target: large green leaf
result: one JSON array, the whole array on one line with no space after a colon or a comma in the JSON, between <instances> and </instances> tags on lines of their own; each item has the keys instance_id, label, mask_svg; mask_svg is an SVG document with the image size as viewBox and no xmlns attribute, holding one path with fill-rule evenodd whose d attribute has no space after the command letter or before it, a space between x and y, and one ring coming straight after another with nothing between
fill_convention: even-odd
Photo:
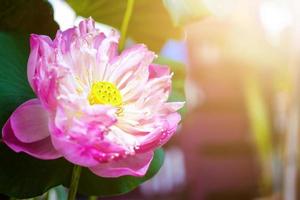
<instances>
[{"instance_id":1,"label":"large green leaf","mask_svg":"<svg viewBox=\"0 0 300 200\"><path fill-rule=\"evenodd\" d=\"M171 18L168 13L163 4L162 0L135 0L134 6L133 13L129 23L128 32L128 36L133 38L136 41L140 43L144 43L148 45L151 50L157 51L161 48L165 41L169 38L176 38L180 37L181 33L180 29L173 26ZM125 11L126 7L126 0L100 0L96 1L92 0L66 0L76 12L79 15L86 17L92 16L98 22L113 26L118 29L120 29Z\"/></svg>"},{"instance_id":2,"label":"large green leaf","mask_svg":"<svg viewBox=\"0 0 300 200\"><path fill-rule=\"evenodd\" d=\"M27 198L36 196L45 192L50 188L62 184L68 187L71 178L72 164L62 159L48 161L44 160L39 160L22 153L16 153L9 149L4 143L0 142L0 193L19 198ZM28 37L10 33L0 33L0 114L1 128L5 122L16 107L27 100L35 96L28 84L26 74L26 65L29 52L28 49ZM83 169L79 187L79 192L83 194L104 196L125 193L133 189L143 182L152 177L160 168L163 162L163 151L160 149L155 152L155 156L149 169L145 177L141 178L127 176L125 177L109 179L110 178L101 178L93 174L87 169Z\"/></svg>"},{"instance_id":3,"label":"large green leaf","mask_svg":"<svg viewBox=\"0 0 300 200\"><path fill-rule=\"evenodd\" d=\"M0 142L0 192L13 197L20 198L27 198L37 196L42 194L52 187L60 184L67 180L71 177L72 165L63 159L53 160L48 161L36 159L28 155L21 153L16 153L11 150L4 144Z\"/></svg>"},{"instance_id":4,"label":"large green leaf","mask_svg":"<svg viewBox=\"0 0 300 200\"><path fill-rule=\"evenodd\" d=\"M28 45L28 38L16 34L0 33L0 91L0 126L2 127L9 116L16 107L22 103L29 99L34 98L34 94L28 83L27 78L27 71L26 69L29 50Z\"/></svg>"},{"instance_id":5,"label":"large green leaf","mask_svg":"<svg viewBox=\"0 0 300 200\"><path fill-rule=\"evenodd\" d=\"M4 144L0 142L0 193L19 198L28 198L37 196L42 194L52 187L62 184L64 184L67 188L71 179L72 168L72 164L63 159L51 160L42 160L36 159L28 155L21 153L16 153L11 150ZM125 176L117 178L102 178L95 175L86 168L83 169L79 185L78 192L81 194L103 196L108 196L126 193L132 190L142 183L155 175L163 164L164 154L162 149L155 150L155 155L147 174L141 178L129 176Z\"/></svg>"},{"instance_id":6,"label":"large green leaf","mask_svg":"<svg viewBox=\"0 0 300 200\"><path fill-rule=\"evenodd\" d=\"M54 36L58 28L58 26L53 19L53 10L51 6L47 1L41 0L13 0L15 1L7 0L1 0L0 13L0 31L11 31L27 33L31 33L44 34Z\"/></svg>"}]
</instances>

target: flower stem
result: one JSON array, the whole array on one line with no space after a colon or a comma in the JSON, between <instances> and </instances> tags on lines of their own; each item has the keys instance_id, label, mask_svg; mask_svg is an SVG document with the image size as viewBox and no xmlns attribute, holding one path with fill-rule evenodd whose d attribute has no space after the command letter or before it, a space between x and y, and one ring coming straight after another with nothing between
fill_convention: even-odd
<instances>
[{"instance_id":1,"label":"flower stem","mask_svg":"<svg viewBox=\"0 0 300 200\"><path fill-rule=\"evenodd\" d=\"M97 200L99 198L96 196L89 196L88 200Z\"/></svg>"},{"instance_id":2,"label":"flower stem","mask_svg":"<svg viewBox=\"0 0 300 200\"><path fill-rule=\"evenodd\" d=\"M121 27L121 36L119 45L119 49L120 51L123 50L125 43L126 39L126 35L128 27L129 22L131 17L134 4L134 0L127 0L126 10L124 16Z\"/></svg>"},{"instance_id":3,"label":"flower stem","mask_svg":"<svg viewBox=\"0 0 300 200\"><path fill-rule=\"evenodd\" d=\"M78 186L79 181L81 172L81 167L77 165L74 165L72 173L72 177L69 191L68 196L68 200L75 200Z\"/></svg>"},{"instance_id":4,"label":"flower stem","mask_svg":"<svg viewBox=\"0 0 300 200\"><path fill-rule=\"evenodd\" d=\"M49 200L49 195L50 191L47 191L45 195L45 200Z\"/></svg>"}]
</instances>

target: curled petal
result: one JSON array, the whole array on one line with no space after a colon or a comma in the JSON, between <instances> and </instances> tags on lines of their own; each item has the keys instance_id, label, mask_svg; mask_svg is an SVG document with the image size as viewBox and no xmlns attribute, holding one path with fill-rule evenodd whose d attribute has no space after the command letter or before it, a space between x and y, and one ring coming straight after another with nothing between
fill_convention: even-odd
<instances>
[{"instance_id":1,"label":"curled petal","mask_svg":"<svg viewBox=\"0 0 300 200\"><path fill-rule=\"evenodd\" d=\"M35 142L44 139L50 135L48 127L48 115L47 111L43 108L38 99L32 99L28 101L19 106L14 112L10 118L10 124L16 138L22 142L27 143Z\"/></svg>"},{"instance_id":2,"label":"curled petal","mask_svg":"<svg viewBox=\"0 0 300 200\"><path fill-rule=\"evenodd\" d=\"M177 124L180 122L181 118L180 114L176 113L172 113L167 116L166 115L166 119L163 124L162 128L159 128L150 133L145 137L141 138L141 142L138 149L137 148L136 152L146 152L152 149L155 149L165 144L176 131L177 127Z\"/></svg>"},{"instance_id":3,"label":"curled petal","mask_svg":"<svg viewBox=\"0 0 300 200\"><path fill-rule=\"evenodd\" d=\"M137 176L144 176L146 173L153 158L153 152L146 152L148 153L137 154L133 156L130 156L126 158L118 160L113 160L107 163L102 163L94 167L90 167L91 171L99 176L104 177L117 177L126 175Z\"/></svg>"},{"instance_id":4,"label":"curled petal","mask_svg":"<svg viewBox=\"0 0 300 200\"><path fill-rule=\"evenodd\" d=\"M9 119L4 126L2 130L2 135L4 143L7 145L16 152L24 152L34 157L47 160L50 159L56 159L62 156L61 155L58 151L57 152L54 148L51 142L50 136L49 136L45 138L44 139L29 143L25 143L19 140L14 134L14 132L11 126L11 122L10 119Z\"/></svg>"},{"instance_id":5,"label":"curled petal","mask_svg":"<svg viewBox=\"0 0 300 200\"><path fill-rule=\"evenodd\" d=\"M52 51L52 40L47 36L41 35L31 34L30 39L30 46L31 50L28 61L27 66L27 72L28 80L30 84L34 91L36 91L36 85L34 79L34 75L35 77L36 70L41 61L41 57L45 56L49 56L49 55Z\"/></svg>"},{"instance_id":6,"label":"curled petal","mask_svg":"<svg viewBox=\"0 0 300 200\"><path fill-rule=\"evenodd\" d=\"M167 102L169 103L165 103L165 104L161 109L161 113L167 114L178 111L180 109L184 106L185 102Z\"/></svg>"}]
</instances>

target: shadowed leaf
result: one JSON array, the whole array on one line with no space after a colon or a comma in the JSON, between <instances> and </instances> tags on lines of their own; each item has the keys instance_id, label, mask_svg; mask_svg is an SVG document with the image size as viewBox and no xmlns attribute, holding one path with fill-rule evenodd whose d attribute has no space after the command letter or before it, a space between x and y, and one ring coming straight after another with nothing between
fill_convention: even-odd
<instances>
[{"instance_id":1,"label":"shadowed leaf","mask_svg":"<svg viewBox=\"0 0 300 200\"><path fill-rule=\"evenodd\" d=\"M179 38L181 34L180 29L173 26L171 18L168 13L163 4L162 0L135 0L134 6L133 13L129 23L128 32L127 36L133 38L136 42L141 43L145 43L151 50L158 51L168 38ZM109 25L120 30L122 22L126 7L126 0L116 0L112 1L108 0L100 0L96 1L90 0L83 0L79 1L75 0L66 0L76 12L79 15L86 17L92 16L95 20L101 23Z\"/></svg>"}]
</instances>

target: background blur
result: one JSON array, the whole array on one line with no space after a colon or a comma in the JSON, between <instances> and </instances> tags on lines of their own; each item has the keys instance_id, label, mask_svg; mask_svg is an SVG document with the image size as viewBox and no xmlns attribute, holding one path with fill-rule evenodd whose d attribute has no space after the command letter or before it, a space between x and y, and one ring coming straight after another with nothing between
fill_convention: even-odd
<instances>
[{"instance_id":1,"label":"background blur","mask_svg":"<svg viewBox=\"0 0 300 200\"><path fill-rule=\"evenodd\" d=\"M167 159L163 169L158 176L141 187L141 194L151 199L230 199L300 199L298 187L298 157L299 113L299 44L300 40L299 23L299 1L262 0L246 1L222 1L205 1L207 7L213 15L185 27L184 45L176 44L162 52L176 59L175 49L182 52L176 54L187 55L181 61L186 64L187 75L186 90L188 109L188 113L176 138L167 150Z\"/></svg>"},{"instance_id":2,"label":"background blur","mask_svg":"<svg viewBox=\"0 0 300 200\"><path fill-rule=\"evenodd\" d=\"M183 199L200 200L217 200L280 199L293 200L300 199L298 192L299 169L298 152L299 133L300 95L299 85L300 81L300 11L300 2L296 0L203 0L202 4L211 14L200 20L194 20L183 27L184 31L178 40L168 39L157 53L166 59L171 59L179 70L186 70L185 86L187 109L181 126L176 135L166 147L166 157L164 165L157 175L134 191L124 196L106 199L134 199L179 200ZM57 0L49 0L54 9L54 18L62 30L72 26L82 19L65 1ZM185 1L168 0L164 2L172 6L176 17L184 9L179 5ZM130 46L135 40L128 39L126 46ZM196 5L193 12L203 12ZM49 198L56 199L56 193L52 193ZM196 1L192 1L190 9ZM164 30L153 30L158 32Z\"/></svg>"}]
</instances>

